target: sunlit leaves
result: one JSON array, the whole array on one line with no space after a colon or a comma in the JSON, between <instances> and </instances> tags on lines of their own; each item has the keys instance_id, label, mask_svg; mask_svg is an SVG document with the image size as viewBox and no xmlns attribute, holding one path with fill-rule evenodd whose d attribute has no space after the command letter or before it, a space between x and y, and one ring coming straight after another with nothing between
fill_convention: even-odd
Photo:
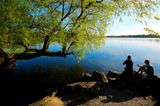
<instances>
[{"instance_id":1,"label":"sunlit leaves","mask_svg":"<svg viewBox=\"0 0 160 106\"><path fill-rule=\"evenodd\" d=\"M157 20L160 20L160 17L153 17Z\"/></svg>"},{"instance_id":2,"label":"sunlit leaves","mask_svg":"<svg viewBox=\"0 0 160 106\"><path fill-rule=\"evenodd\" d=\"M160 36L160 33L155 31L152 29L149 28L145 28L143 29L152 35L156 36Z\"/></svg>"},{"instance_id":3,"label":"sunlit leaves","mask_svg":"<svg viewBox=\"0 0 160 106\"><path fill-rule=\"evenodd\" d=\"M145 28L143 29L152 35L155 36L160 36L160 32L158 32L153 29L147 28ZM160 17L156 16L155 17L154 16L155 20L160 21Z\"/></svg>"}]
</instances>

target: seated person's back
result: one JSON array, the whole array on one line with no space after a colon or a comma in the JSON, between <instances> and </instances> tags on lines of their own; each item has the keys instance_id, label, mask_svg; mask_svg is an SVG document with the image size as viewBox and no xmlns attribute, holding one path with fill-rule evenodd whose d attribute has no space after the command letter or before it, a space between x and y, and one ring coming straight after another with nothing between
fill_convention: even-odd
<instances>
[{"instance_id":1,"label":"seated person's back","mask_svg":"<svg viewBox=\"0 0 160 106\"><path fill-rule=\"evenodd\" d=\"M152 78L154 75L154 70L152 66L150 65L150 61L148 60L146 60L144 61L145 65L140 66L138 65L140 68L138 72L138 73L142 74L144 72L146 75L147 73L147 77Z\"/></svg>"}]
</instances>

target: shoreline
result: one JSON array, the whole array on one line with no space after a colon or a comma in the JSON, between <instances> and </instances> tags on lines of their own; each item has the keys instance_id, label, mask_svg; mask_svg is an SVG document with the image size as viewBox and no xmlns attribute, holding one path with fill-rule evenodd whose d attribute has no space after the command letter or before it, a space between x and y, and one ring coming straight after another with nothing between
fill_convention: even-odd
<instances>
[{"instance_id":1,"label":"shoreline","mask_svg":"<svg viewBox=\"0 0 160 106\"><path fill-rule=\"evenodd\" d=\"M22 76L18 78L14 78L13 74L11 73L12 72L4 74L7 76L2 75L0 81L2 82L1 84L2 102L3 103L7 105L11 105L22 106L26 105L33 106L39 106L42 104L45 106L99 106L129 106L127 105L134 106L156 106L155 104L159 103L160 99L158 96L158 98L151 94L151 93L148 89L144 88L143 90L144 86L140 86L140 90L137 82L136 85L132 86L132 84L128 86L123 86L125 84L117 82L116 77L117 79L120 73L108 74L107 75L102 72L97 72L96 71L97 75L96 77L92 72L92 74L86 73L80 75L83 75L83 77L79 76L78 78L76 77L77 80L69 81L67 84L65 78L61 83L61 85L57 85L57 86L53 83L54 79L49 82L45 79L48 78L45 73L44 78L42 72L39 76L35 75L31 77L26 76L26 78ZM60 105L47 105L47 103L52 104L53 102L60 103ZM156 89L153 94L158 93L159 89L156 85ZM132 88L132 87L136 87L137 89ZM135 105L130 105L130 104L134 104ZM159 82L155 84L159 84ZM55 81L58 82L58 80ZM153 90L152 88L151 91Z\"/></svg>"},{"instance_id":2,"label":"shoreline","mask_svg":"<svg viewBox=\"0 0 160 106\"><path fill-rule=\"evenodd\" d=\"M39 106L45 102L47 104L44 106L51 106L56 103L58 102L60 104L56 104L56 106L107 106L105 105L110 106L159 106L160 104L160 99L158 95L156 96L149 91L151 90L137 88L137 90L134 90L134 88L132 88L125 86L118 87L117 84L119 85L121 83L117 83L117 81L110 76L113 76L118 77L117 74L118 73L113 73L108 77L109 79L109 83L104 83L105 78L102 82L99 80L98 82L93 81L92 82L92 77L88 74L82 74L84 75L82 81L69 84L64 88L62 88L56 95L56 92L52 93L54 95L52 96L47 96L29 105L30 106ZM134 86L130 85L128 85L132 87ZM53 104L51 105L46 105L48 104ZM99 89L95 89L98 87ZM101 82L102 83L99 83L99 81ZM102 75L101 77L104 75L100 74Z\"/></svg>"},{"instance_id":3,"label":"shoreline","mask_svg":"<svg viewBox=\"0 0 160 106\"><path fill-rule=\"evenodd\" d=\"M160 36L106 36L106 38L160 38Z\"/></svg>"},{"instance_id":4,"label":"shoreline","mask_svg":"<svg viewBox=\"0 0 160 106\"><path fill-rule=\"evenodd\" d=\"M99 96L89 97L83 94L66 94L54 96L47 96L29 105L30 106L42 106L40 105L49 106L158 106L160 105L160 101L154 98L153 96L149 95L144 95L140 93L131 91L132 90L125 89L127 90L118 90L114 88L108 87L107 87L101 91L98 95Z\"/></svg>"}]
</instances>

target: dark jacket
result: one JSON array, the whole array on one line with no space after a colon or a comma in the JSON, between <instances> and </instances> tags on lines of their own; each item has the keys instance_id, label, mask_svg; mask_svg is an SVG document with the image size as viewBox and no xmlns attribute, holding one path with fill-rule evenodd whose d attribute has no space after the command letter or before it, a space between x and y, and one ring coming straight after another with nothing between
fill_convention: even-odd
<instances>
[{"instance_id":1,"label":"dark jacket","mask_svg":"<svg viewBox=\"0 0 160 106\"><path fill-rule=\"evenodd\" d=\"M133 72L133 64L132 60L128 59L124 61L123 64L124 65L126 65L125 70L125 71L129 72Z\"/></svg>"}]
</instances>

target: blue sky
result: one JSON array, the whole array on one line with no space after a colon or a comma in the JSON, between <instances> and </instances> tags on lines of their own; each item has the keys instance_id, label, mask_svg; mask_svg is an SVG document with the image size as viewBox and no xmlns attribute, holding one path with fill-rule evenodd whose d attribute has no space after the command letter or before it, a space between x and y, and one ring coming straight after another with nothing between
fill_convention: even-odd
<instances>
[{"instance_id":1,"label":"blue sky","mask_svg":"<svg viewBox=\"0 0 160 106\"><path fill-rule=\"evenodd\" d=\"M135 20L135 18L131 17L124 16L122 17L123 21L124 22L119 22L119 21L118 17L117 19L114 19L114 23L109 29L107 33L107 35L129 35L144 34L149 34L143 29L145 28L149 28L153 29L158 32L160 32L160 21L159 21L152 19L146 19L147 23L147 26L145 23L141 23Z\"/></svg>"}]
</instances>

